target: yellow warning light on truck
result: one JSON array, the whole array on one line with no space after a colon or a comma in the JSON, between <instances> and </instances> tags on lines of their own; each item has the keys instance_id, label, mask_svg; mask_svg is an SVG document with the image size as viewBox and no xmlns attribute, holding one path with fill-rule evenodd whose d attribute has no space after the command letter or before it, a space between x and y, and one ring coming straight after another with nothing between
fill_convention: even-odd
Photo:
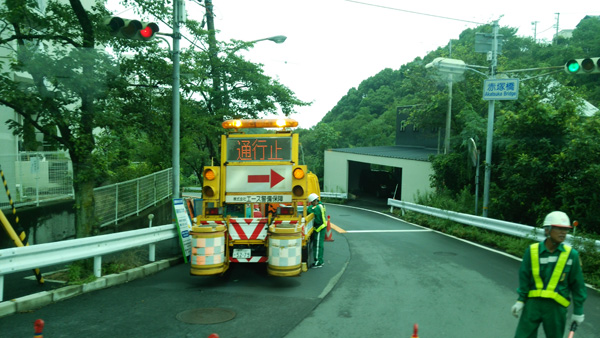
<instances>
[{"instance_id":1,"label":"yellow warning light on truck","mask_svg":"<svg viewBox=\"0 0 600 338\"><path fill-rule=\"evenodd\" d=\"M255 128L292 128L298 126L298 122L292 119L284 118L279 119L245 119L227 120L222 123L222 127L226 129L232 129Z\"/></svg>"},{"instance_id":2,"label":"yellow warning light on truck","mask_svg":"<svg viewBox=\"0 0 600 338\"><path fill-rule=\"evenodd\" d=\"M293 178L292 179L292 191L293 197L292 195L293 200L306 200L307 196L306 192L307 190L307 181L306 177L307 165L299 165L294 167L292 173Z\"/></svg>"},{"instance_id":3,"label":"yellow warning light on truck","mask_svg":"<svg viewBox=\"0 0 600 338\"><path fill-rule=\"evenodd\" d=\"M219 185L220 187L219 173L220 167L216 166L205 167L203 174L203 198L207 200L218 199L219 197Z\"/></svg>"}]
</instances>

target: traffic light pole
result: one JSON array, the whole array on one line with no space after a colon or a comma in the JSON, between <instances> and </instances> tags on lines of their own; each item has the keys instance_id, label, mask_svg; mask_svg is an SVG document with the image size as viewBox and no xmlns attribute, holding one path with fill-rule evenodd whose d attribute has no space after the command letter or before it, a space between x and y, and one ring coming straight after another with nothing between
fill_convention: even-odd
<instances>
[{"instance_id":1,"label":"traffic light pole","mask_svg":"<svg viewBox=\"0 0 600 338\"><path fill-rule=\"evenodd\" d=\"M173 62L172 115L172 159L173 181L173 198L180 198L180 64L180 40L181 38L179 24L181 7L179 0L175 0L173 3L173 54L172 58Z\"/></svg>"},{"instance_id":2,"label":"traffic light pole","mask_svg":"<svg viewBox=\"0 0 600 338\"><path fill-rule=\"evenodd\" d=\"M484 183L483 210L482 217L488 217L490 180L491 174L492 152L493 131L495 108L495 100L490 100L488 106L488 116L487 133L486 148L485 171ZM489 79L494 79L496 70L497 62L498 38L498 21L494 21L493 26L492 61L491 59L490 75Z\"/></svg>"}]
</instances>

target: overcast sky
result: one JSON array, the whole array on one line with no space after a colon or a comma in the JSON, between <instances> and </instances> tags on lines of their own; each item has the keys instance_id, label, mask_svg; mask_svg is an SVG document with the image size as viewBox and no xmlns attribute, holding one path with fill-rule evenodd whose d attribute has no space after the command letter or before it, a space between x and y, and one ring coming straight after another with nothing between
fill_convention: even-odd
<instances>
[{"instance_id":1,"label":"overcast sky","mask_svg":"<svg viewBox=\"0 0 600 338\"><path fill-rule=\"evenodd\" d=\"M586 13L580 4L574 9L568 8L569 2L564 0L528 1L521 0L485 1L478 0L432 1L366 0L360 2L341 0L213 0L217 38L221 40L236 39L250 41L277 35L285 35L288 39L281 45L268 41L257 43L254 48L245 54L252 62L264 64L266 74L277 79L296 93L298 99L313 102L312 106L297 109L301 113L291 116L299 121L301 127L308 128L319 122L352 87L357 87L364 80L387 68L395 69L448 43L450 39L457 39L463 30L499 19L499 25L519 28L518 35L534 37L534 27L533 22L537 21L536 36L538 40L551 40L556 31L557 13L559 30L573 29L585 15L599 15L600 11ZM205 12L200 0L186 0L187 17L200 21Z\"/></svg>"}]
</instances>

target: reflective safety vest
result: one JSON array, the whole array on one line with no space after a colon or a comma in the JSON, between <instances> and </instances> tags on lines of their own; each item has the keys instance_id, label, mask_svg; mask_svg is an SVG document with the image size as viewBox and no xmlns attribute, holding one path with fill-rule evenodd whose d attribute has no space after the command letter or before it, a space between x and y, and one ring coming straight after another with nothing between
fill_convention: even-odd
<instances>
[{"instance_id":1,"label":"reflective safety vest","mask_svg":"<svg viewBox=\"0 0 600 338\"><path fill-rule=\"evenodd\" d=\"M319 227L315 229L317 233L318 232L319 232L327 226L326 221L326 213L325 206L321 204L316 205L319 207L320 207L323 223Z\"/></svg>"},{"instance_id":2,"label":"reflective safety vest","mask_svg":"<svg viewBox=\"0 0 600 338\"><path fill-rule=\"evenodd\" d=\"M536 286L536 290L530 290L527 297L539 297L552 299L564 307L569 307L570 301L555 291L557 287L571 251L571 247L564 245L565 251L561 252L554 268L550 279L545 288L541 277L540 276L540 268L539 249L540 243L535 243L530 246L531 263L532 267L532 273Z\"/></svg>"}]
</instances>

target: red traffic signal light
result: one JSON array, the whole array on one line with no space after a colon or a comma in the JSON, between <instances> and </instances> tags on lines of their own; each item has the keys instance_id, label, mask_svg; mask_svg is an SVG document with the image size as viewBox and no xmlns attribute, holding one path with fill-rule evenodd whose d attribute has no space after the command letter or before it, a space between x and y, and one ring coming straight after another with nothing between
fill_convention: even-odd
<instances>
[{"instance_id":1,"label":"red traffic signal light","mask_svg":"<svg viewBox=\"0 0 600 338\"><path fill-rule=\"evenodd\" d=\"M149 23L136 20L125 19L120 17L112 17L105 19L105 24L110 30L111 35L115 37L137 40L146 41L152 40L155 34L159 32L159 28L157 24L152 22Z\"/></svg>"}]
</instances>

